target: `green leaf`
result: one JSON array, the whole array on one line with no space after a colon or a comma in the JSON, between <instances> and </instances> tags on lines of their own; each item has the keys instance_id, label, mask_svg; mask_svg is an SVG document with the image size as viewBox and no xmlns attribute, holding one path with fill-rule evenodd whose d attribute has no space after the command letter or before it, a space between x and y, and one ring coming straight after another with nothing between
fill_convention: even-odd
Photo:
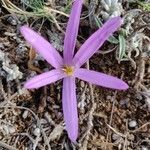
<instances>
[{"instance_id":1,"label":"green leaf","mask_svg":"<svg viewBox=\"0 0 150 150\"><path fill-rule=\"evenodd\" d=\"M119 36L119 61L121 61L125 56L126 58L125 50L126 52L126 44L124 36L120 35Z\"/></svg>"}]
</instances>

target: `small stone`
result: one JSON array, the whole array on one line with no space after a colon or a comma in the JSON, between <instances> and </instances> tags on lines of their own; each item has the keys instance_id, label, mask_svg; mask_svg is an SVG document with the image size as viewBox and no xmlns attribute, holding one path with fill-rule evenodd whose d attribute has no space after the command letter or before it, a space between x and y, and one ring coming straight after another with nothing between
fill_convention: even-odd
<instances>
[{"instance_id":1,"label":"small stone","mask_svg":"<svg viewBox=\"0 0 150 150\"><path fill-rule=\"evenodd\" d=\"M130 147L128 147L128 150L134 150Z\"/></svg>"},{"instance_id":2,"label":"small stone","mask_svg":"<svg viewBox=\"0 0 150 150\"><path fill-rule=\"evenodd\" d=\"M27 118L28 114L28 110L25 110L22 116L24 119Z\"/></svg>"},{"instance_id":3,"label":"small stone","mask_svg":"<svg viewBox=\"0 0 150 150\"><path fill-rule=\"evenodd\" d=\"M135 140L135 136L133 134L129 134L128 137L128 138L130 141L134 141Z\"/></svg>"},{"instance_id":4,"label":"small stone","mask_svg":"<svg viewBox=\"0 0 150 150\"><path fill-rule=\"evenodd\" d=\"M118 150L121 150L122 149L122 145L121 142L118 146Z\"/></svg>"},{"instance_id":5,"label":"small stone","mask_svg":"<svg viewBox=\"0 0 150 150\"><path fill-rule=\"evenodd\" d=\"M39 128L35 128L35 131L34 129L33 133L35 136L40 136L41 131L40 130Z\"/></svg>"},{"instance_id":6,"label":"small stone","mask_svg":"<svg viewBox=\"0 0 150 150\"><path fill-rule=\"evenodd\" d=\"M108 95L107 95L106 99L109 100L113 99L112 98L112 96Z\"/></svg>"},{"instance_id":7,"label":"small stone","mask_svg":"<svg viewBox=\"0 0 150 150\"><path fill-rule=\"evenodd\" d=\"M131 128L135 128L137 126L137 122L135 120L131 120L129 123L129 127Z\"/></svg>"},{"instance_id":8,"label":"small stone","mask_svg":"<svg viewBox=\"0 0 150 150\"><path fill-rule=\"evenodd\" d=\"M15 128L13 127L9 127L9 133L11 134L15 133Z\"/></svg>"},{"instance_id":9,"label":"small stone","mask_svg":"<svg viewBox=\"0 0 150 150\"><path fill-rule=\"evenodd\" d=\"M112 140L116 141L117 140L121 137L119 135L114 133L112 136Z\"/></svg>"},{"instance_id":10,"label":"small stone","mask_svg":"<svg viewBox=\"0 0 150 150\"><path fill-rule=\"evenodd\" d=\"M144 146L143 147L142 145L141 150L148 150L148 147Z\"/></svg>"}]
</instances>

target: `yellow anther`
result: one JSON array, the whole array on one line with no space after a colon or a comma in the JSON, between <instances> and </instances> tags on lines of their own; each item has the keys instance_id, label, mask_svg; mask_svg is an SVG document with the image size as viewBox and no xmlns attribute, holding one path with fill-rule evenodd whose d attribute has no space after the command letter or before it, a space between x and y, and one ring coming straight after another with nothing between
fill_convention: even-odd
<instances>
[{"instance_id":1,"label":"yellow anther","mask_svg":"<svg viewBox=\"0 0 150 150\"><path fill-rule=\"evenodd\" d=\"M71 76L72 75L74 71L74 67L70 66L64 66L64 68L62 70L69 76Z\"/></svg>"}]
</instances>

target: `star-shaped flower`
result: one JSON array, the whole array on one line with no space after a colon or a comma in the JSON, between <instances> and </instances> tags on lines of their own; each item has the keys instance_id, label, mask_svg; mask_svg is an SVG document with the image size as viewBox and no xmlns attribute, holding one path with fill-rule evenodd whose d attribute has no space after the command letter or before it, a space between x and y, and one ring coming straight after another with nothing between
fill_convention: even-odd
<instances>
[{"instance_id":1,"label":"star-shaped flower","mask_svg":"<svg viewBox=\"0 0 150 150\"><path fill-rule=\"evenodd\" d=\"M128 88L127 84L121 80L115 77L94 71L85 69L80 67L102 46L102 45L109 36L120 27L122 21L120 17L116 17L109 20L97 31L92 35L88 38L75 55L74 56L74 52L77 36L79 25L80 16L82 7L82 0L74 0L73 4L65 36L64 44L63 59L61 56L53 47L52 45L37 33L28 27L23 25L20 30L22 34L28 43L31 44L34 49L50 64L55 68L50 71L41 74L34 77L25 83L25 88L29 89L38 88L49 84L61 79L63 79L62 101L64 118L67 132L71 141L75 142L78 136L78 120L77 105L76 92L75 77L80 79L103 87L121 90L124 90Z\"/></svg>"}]
</instances>

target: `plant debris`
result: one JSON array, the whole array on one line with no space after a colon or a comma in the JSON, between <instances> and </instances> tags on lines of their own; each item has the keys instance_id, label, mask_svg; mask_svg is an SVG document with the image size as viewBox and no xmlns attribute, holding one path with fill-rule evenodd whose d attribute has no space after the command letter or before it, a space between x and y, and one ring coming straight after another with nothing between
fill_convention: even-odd
<instances>
[{"instance_id":1,"label":"plant debris","mask_svg":"<svg viewBox=\"0 0 150 150\"><path fill-rule=\"evenodd\" d=\"M61 80L55 83L36 90L29 91L23 88L24 82L33 76L52 68L38 55L34 55L34 50L24 40L19 31L20 26L27 24L38 32L50 42L62 53L63 47L63 40L72 2L71 0L66 1L50 0L45 1L41 0L30 1L28 0L0 0L0 7L0 149L17 150L24 150L28 149L39 150L61 150L65 149L96 150L114 150L118 149L127 150L146 150L150 149L150 117L149 113L150 109L150 25L149 0L138 1L116 0L104 0L101 2L97 0L85 0L82 12L79 31L78 35L77 48L95 31L109 18L115 15L122 17L124 21L119 31L112 35L113 39L108 40L95 55L91 58L86 66L93 70L95 70L119 77L126 81L130 86L129 90L122 92L118 92L88 84L79 80L77 81L78 117L79 115L80 133L76 144L71 143L67 136L63 119L61 99Z\"/></svg>"}]
</instances>

